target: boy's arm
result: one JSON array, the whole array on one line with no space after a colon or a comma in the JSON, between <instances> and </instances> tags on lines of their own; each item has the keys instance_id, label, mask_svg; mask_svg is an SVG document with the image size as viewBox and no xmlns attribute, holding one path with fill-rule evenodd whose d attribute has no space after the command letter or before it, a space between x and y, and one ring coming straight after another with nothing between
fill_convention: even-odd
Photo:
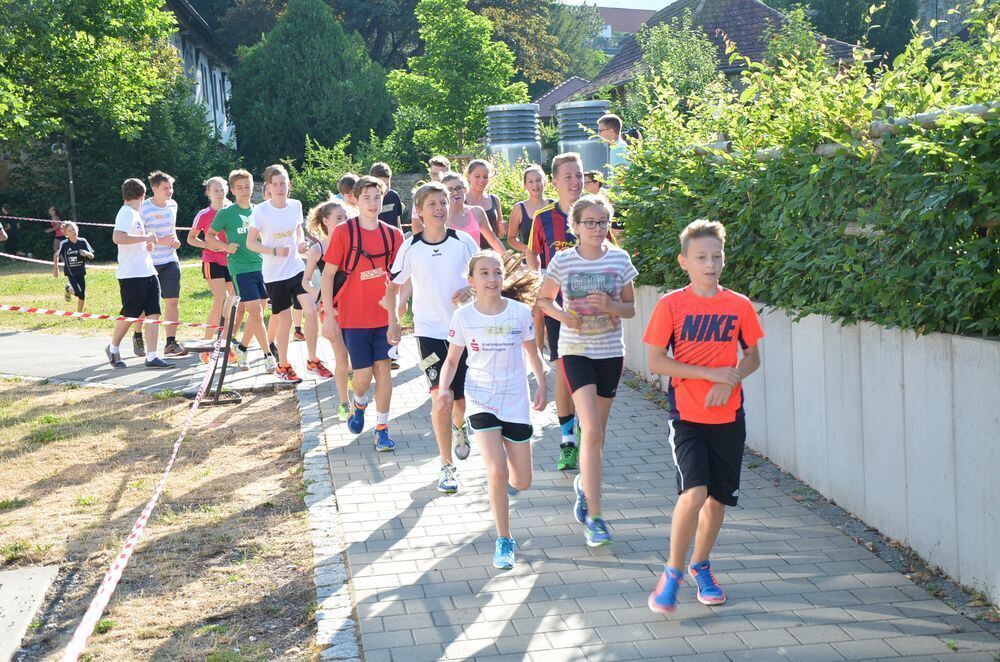
<instances>
[{"instance_id":1,"label":"boy's arm","mask_svg":"<svg viewBox=\"0 0 1000 662\"><path fill-rule=\"evenodd\" d=\"M58 264L60 255L58 251L55 251L53 258L53 277L58 278L59 274L58 273Z\"/></svg>"},{"instance_id":2,"label":"boy's arm","mask_svg":"<svg viewBox=\"0 0 1000 662\"><path fill-rule=\"evenodd\" d=\"M647 354L650 372L657 374L684 379L700 379L735 387L742 378L736 367L714 368L683 363L667 355L667 348L649 345Z\"/></svg>"},{"instance_id":3,"label":"boy's arm","mask_svg":"<svg viewBox=\"0 0 1000 662\"><path fill-rule=\"evenodd\" d=\"M444 388L444 385L450 385L455 374L462 354L465 349L464 345L457 344L452 337L452 341L449 344L449 349L440 371L439 382L442 386L438 391L438 408L450 410L454 397L453 392L451 388Z\"/></svg>"},{"instance_id":4,"label":"boy's arm","mask_svg":"<svg viewBox=\"0 0 1000 662\"><path fill-rule=\"evenodd\" d=\"M218 238L218 235L221 230L215 230L210 227L205 229L205 244L208 249L229 254L233 254L238 250L238 246L234 243L225 243Z\"/></svg>"},{"instance_id":5,"label":"boy's arm","mask_svg":"<svg viewBox=\"0 0 1000 662\"><path fill-rule=\"evenodd\" d=\"M136 234L134 235L121 230L115 229L112 236L113 242L117 245L128 245L142 243L156 242L156 236L151 232L141 235Z\"/></svg>"},{"instance_id":6,"label":"boy's arm","mask_svg":"<svg viewBox=\"0 0 1000 662\"><path fill-rule=\"evenodd\" d=\"M387 339L390 344L395 345L399 344L401 337L400 326L397 311L397 303L400 286L390 279L387 284L385 298L388 315L388 326Z\"/></svg>"},{"instance_id":7,"label":"boy's arm","mask_svg":"<svg viewBox=\"0 0 1000 662\"><path fill-rule=\"evenodd\" d=\"M86 245L86 250L82 254L85 259L89 259L91 260L95 259L95 254L94 250L87 240L83 238L82 242Z\"/></svg>"},{"instance_id":8,"label":"boy's arm","mask_svg":"<svg viewBox=\"0 0 1000 662\"><path fill-rule=\"evenodd\" d=\"M266 246L262 243L259 230L251 226L248 228L246 245L249 250L260 254L285 257L289 255L291 249L287 246L278 247L276 248Z\"/></svg>"}]
</instances>

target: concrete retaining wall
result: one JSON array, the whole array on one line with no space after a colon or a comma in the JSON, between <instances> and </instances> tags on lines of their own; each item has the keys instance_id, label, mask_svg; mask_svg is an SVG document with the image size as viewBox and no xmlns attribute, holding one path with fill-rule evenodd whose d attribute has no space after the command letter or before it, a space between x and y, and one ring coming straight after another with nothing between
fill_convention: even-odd
<instances>
[{"instance_id":1,"label":"concrete retaining wall","mask_svg":"<svg viewBox=\"0 0 1000 662\"><path fill-rule=\"evenodd\" d=\"M923 557L963 583L981 589L995 602L1000 601L1000 342L942 334L919 335L866 323L845 325L814 315L795 321L779 310L759 305L766 336L761 345L764 366L745 383L749 445L885 534L909 544ZM642 334L660 293L650 286L637 288L637 316L626 322L627 367L650 379Z\"/></svg>"}]
</instances>

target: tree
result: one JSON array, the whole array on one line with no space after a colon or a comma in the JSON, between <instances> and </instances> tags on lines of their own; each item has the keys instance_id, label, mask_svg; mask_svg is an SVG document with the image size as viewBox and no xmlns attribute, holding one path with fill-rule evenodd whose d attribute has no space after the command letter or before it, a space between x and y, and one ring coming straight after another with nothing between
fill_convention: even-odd
<instances>
[{"instance_id":1,"label":"tree","mask_svg":"<svg viewBox=\"0 0 1000 662\"><path fill-rule=\"evenodd\" d=\"M415 11L421 26L420 35L425 45L425 54L409 59L410 71L396 70L389 74L388 87L401 106L412 106L422 109L430 121L429 127L415 132L414 141L423 141L446 153L463 153L467 142L478 139L485 131L484 107L494 104L527 102L527 86L522 82L512 82L515 73L513 53L504 43L491 41L493 27L489 20L475 14L467 8L465 0L420 0Z\"/></svg>"},{"instance_id":2,"label":"tree","mask_svg":"<svg viewBox=\"0 0 1000 662\"><path fill-rule=\"evenodd\" d=\"M25 140L57 134L76 134L76 117L95 116L107 122L119 136L135 135L146 119L150 106L162 98L179 71L178 57L167 41L175 26L172 14L160 8L161 3L150 0L118 0L114 2L79 2L71 0L49 0L45 2L24 2L20 0L0 0L0 129L0 140Z\"/></svg>"},{"instance_id":3,"label":"tree","mask_svg":"<svg viewBox=\"0 0 1000 662\"><path fill-rule=\"evenodd\" d=\"M307 134L322 145L332 145L349 133L366 137L372 129L381 134L387 130L392 110L383 70L369 59L359 36L346 34L328 6L321 0L292 0L274 28L258 45L240 50L240 61L233 71L230 107L236 127L239 149L251 165L258 166L284 158L300 159L304 156Z\"/></svg>"},{"instance_id":4,"label":"tree","mask_svg":"<svg viewBox=\"0 0 1000 662\"><path fill-rule=\"evenodd\" d=\"M286 0L236 0L225 12L220 21L216 37L224 50L234 57L241 46L249 47L258 43L264 35L274 29L280 16L284 13L287 4Z\"/></svg>"}]
</instances>

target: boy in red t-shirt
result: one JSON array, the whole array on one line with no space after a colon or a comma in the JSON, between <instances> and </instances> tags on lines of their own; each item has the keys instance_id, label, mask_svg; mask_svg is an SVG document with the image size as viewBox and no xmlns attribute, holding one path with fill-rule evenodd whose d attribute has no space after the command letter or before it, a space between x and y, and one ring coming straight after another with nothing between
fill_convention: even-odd
<instances>
[{"instance_id":1,"label":"boy in red t-shirt","mask_svg":"<svg viewBox=\"0 0 1000 662\"><path fill-rule=\"evenodd\" d=\"M385 185L375 177L365 176L358 179L354 187L359 216L342 223L335 228L323 259L326 265L322 278L322 304L325 316L322 334L329 339L334 332L333 320L337 318L353 369L354 411L347 421L350 432L357 434L363 430L368 390L374 377L377 422L373 435L376 450L382 452L394 450L395 444L387 433L392 390L388 338L388 312L383 304L389 277L389 268L404 239L401 230L379 220L378 216L382 209ZM337 271L349 273L335 302L333 288Z\"/></svg>"},{"instance_id":2,"label":"boy in red t-shirt","mask_svg":"<svg viewBox=\"0 0 1000 662\"><path fill-rule=\"evenodd\" d=\"M669 438L676 466L679 496L672 515L669 558L662 577L647 601L651 611L674 612L684 567L697 585L697 598L703 605L724 604L726 596L711 572L709 556L722 525L726 506L737 505L742 458L746 434L741 381L761 366L757 343L764 335L750 299L718 285L724 262L725 228L719 223L696 219L680 234L681 250L677 260L692 284L664 295L655 308L644 335L651 372L669 377ZM685 555L693 537L695 542L690 565L685 566Z\"/></svg>"}]
</instances>

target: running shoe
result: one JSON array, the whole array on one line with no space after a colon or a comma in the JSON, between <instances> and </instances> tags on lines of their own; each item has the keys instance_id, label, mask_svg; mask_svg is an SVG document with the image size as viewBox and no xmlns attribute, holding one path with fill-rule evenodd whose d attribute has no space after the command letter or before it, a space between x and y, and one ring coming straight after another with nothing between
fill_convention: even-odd
<instances>
[{"instance_id":1,"label":"running shoe","mask_svg":"<svg viewBox=\"0 0 1000 662\"><path fill-rule=\"evenodd\" d=\"M269 354L264 356L265 368L266 372L272 372L276 369L277 365L277 360L273 354Z\"/></svg>"},{"instance_id":2,"label":"running shoe","mask_svg":"<svg viewBox=\"0 0 1000 662\"><path fill-rule=\"evenodd\" d=\"M355 404L354 411L347 420L347 424L350 431L355 434L359 434L364 428L365 408L356 406Z\"/></svg>"},{"instance_id":3,"label":"running shoe","mask_svg":"<svg viewBox=\"0 0 1000 662\"><path fill-rule=\"evenodd\" d=\"M188 350L180 343L176 341L166 344L164 351L164 355L168 357L182 357L188 355Z\"/></svg>"},{"instance_id":4,"label":"running shoe","mask_svg":"<svg viewBox=\"0 0 1000 662\"><path fill-rule=\"evenodd\" d=\"M465 424L460 428L452 425L452 436L453 450L458 460L465 460L469 457L471 449L468 433L468 429Z\"/></svg>"},{"instance_id":5,"label":"running shoe","mask_svg":"<svg viewBox=\"0 0 1000 662\"><path fill-rule=\"evenodd\" d=\"M507 488L506 487L509 497L513 497L518 495L521 491L508 483Z\"/></svg>"},{"instance_id":6,"label":"running shoe","mask_svg":"<svg viewBox=\"0 0 1000 662\"><path fill-rule=\"evenodd\" d=\"M506 537L500 537L496 540L495 553L493 559L493 566L498 569L509 570L514 567L515 559L514 551L517 545L516 541L512 538Z\"/></svg>"},{"instance_id":7,"label":"running shoe","mask_svg":"<svg viewBox=\"0 0 1000 662\"><path fill-rule=\"evenodd\" d=\"M119 353L112 350L109 344L105 349L106 355L112 368L121 369L128 367L122 360Z\"/></svg>"},{"instance_id":8,"label":"running shoe","mask_svg":"<svg viewBox=\"0 0 1000 662\"><path fill-rule=\"evenodd\" d=\"M69 284L65 284L64 289L64 300L69 303L72 299L72 294L73 294L71 286Z\"/></svg>"},{"instance_id":9,"label":"running shoe","mask_svg":"<svg viewBox=\"0 0 1000 662\"><path fill-rule=\"evenodd\" d=\"M683 575L678 569L666 567L653 591L648 597L647 604L650 610L659 613L670 613L675 611L677 603L677 592L684 580Z\"/></svg>"},{"instance_id":10,"label":"running shoe","mask_svg":"<svg viewBox=\"0 0 1000 662\"><path fill-rule=\"evenodd\" d=\"M283 383L296 384L301 383L302 379L298 377L291 365L283 366L279 365L274 369L274 374L278 381Z\"/></svg>"},{"instance_id":11,"label":"running shoe","mask_svg":"<svg viewBox=\"0 0 1000 662\"><path fill-rule=\"evenodd\" d=\"M346 402L340 404L338 409L337 414L339 421L344 422L348 421L351 414L350 404Z\"/></svg>"},{"instance_id":12,"label":"running shoe","mask_svg":"<svg viewBox=\"0 0 1000 662\"><path fill-rule=\"evenodd\" d=\"M319 379L327 379L332 377L332 372L323 364L321 360L317 358L315 361L311 360L307 361L307 372L317 376Z\"/></svg>"},{"instance_id":13,"label":"running shoe","mask_svg":"<svg viewBox=\"0 0 1000 662\"><path fill-rule=\"evenodd\" d=\"M238 347L233 347L232 351L235 356L236 363L241 370L248 370L249 368L248 352L246 350L242 350Z\"/></svg>"},{"instance_id":14,"label":"running shoe","mask_svg":"<svg viewBox=\"0 0 1000 662\"><path fill-rule=\"evenodd\" d=\"M142 334L133 334L132 340L133 344L133 352L135 356L140 357L144 357L146 354L144 343L144 338Z\"/></svg>"},{"instance_id":15,"label":"running shoe","mask_svg":"<svg viewBox=\"0 0 1000 662\"><path fill-rule=\"evenodd\" d=\"M560 444L560 457L557 463L557 470L576 470L578 467L578 449L576 445L572 444Z\"/></svg>"},{"instance_id":16,"label":"running shoe","mask_svg":"<svg viewBox=\"0 0 1000 662\"><path fill-rule=\"evenodd\" d=\"M585 524L585 536L586 544L591 547L596 547L608 545L613 542L607 527L607 523L601 517L588 517Z\"/></svg>"},{"instance_id":17,"label":"running shoe","mask_svg":"<svg viewBox=\"0 0 1000 662\"><path fill-rule=\"evenodd\" d=\"M698 601L705 605L719 605L725 603L727 599L725 592L720 586L712 573L709 560L696 564L689 565L689 574L695 581L698 587L697 592L697 597Z\"/></svg>"},{"instance_id":18,"label":"running shoe","mask_svg":"<svg viewBox=\"0 0 1000 662\"><path fill-rule=\"evenodd\" d=\"M457 477L457 468L452 464L447 464L441 467L439 481L437 487L437 491L448 494L452 494L458 491L459 485Z\"/></svg>"},{"instance_id":19,"label":"running shoe","mask_svg":"<svg viewBox=\"0 0 1000 662\"><path fill-rule=\"evenodd\" d=\"M584 491L581 482L582 474L577 474L574 479L573 486L576 498L574 509L574 517L580 524L585 524L587 519L587 506Z\"/></svg>"},{"instance_id":20,"label":"running shoe","mask_svg":"<svg viewBox=\"0 0 1000 662\"><path fill-rule=\"evenodd\" d=\"M300 330L296 330L293 334L292 339L294 341L303 341L306 339L304 335Z\"/></svg>"},{"instance_id":21,"label":"running shoe","mask_svg":"<svg viewBox=\"0 0 1000 662\"><path fill-rule=\"evenodd\" d=\"M377 452L387 452L395 450L395 443L389 436L387 425L386 427L377 427L373 432L374 445Z\"/></svg>"},{"instance_id":22,"label":"running shoe","mask_svg":"<svg viewBox=\"0 0 1000 662\"><path fill-rule=\"evenodd\" d=\"M159 358L160 357L156 357L145 361L144 364L146 368L159 369L170 369L176 367L173 362L165 361Z\"/></svg>"},{"instance_id":23,"label":"running shoe","mask_svg":"<svg viewBox=\"0 0 1000 662\"><path fill-rule=\"evenodd\" d=\"M276 360L280 361L280 357L278 351L278 349L274 342L269 342L269 349L271 353L276 359Z\"/></svg>"}]
</instances>

